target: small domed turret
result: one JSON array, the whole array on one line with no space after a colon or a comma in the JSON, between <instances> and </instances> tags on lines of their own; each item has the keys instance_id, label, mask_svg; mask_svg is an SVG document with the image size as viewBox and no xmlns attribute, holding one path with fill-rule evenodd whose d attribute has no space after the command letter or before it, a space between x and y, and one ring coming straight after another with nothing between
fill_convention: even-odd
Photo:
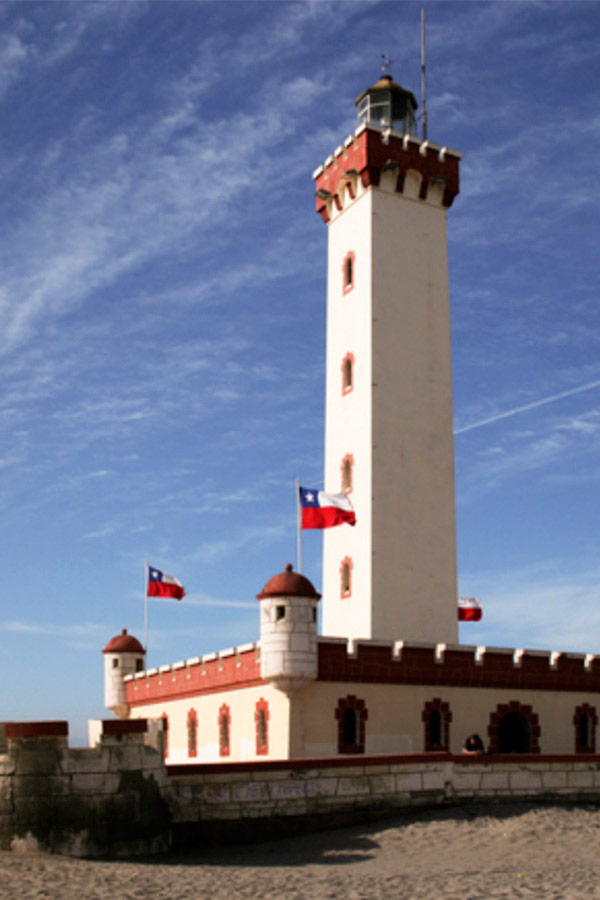
<instances>
[{"instance_id":1,"label":"small domed turret","mask_svg":"<svg viewBox=\"0 0 600 900\"><path fill-rule=\"evenodd\" d=\"M113 637L102 651L105 659L104 668L105 706L121 718L127 718L129 714L129 706L126 699L126 692L123 680L125 676L134 674L143 670L145 651L139 640L123 629L120 635Z\"/></svg>"},{"instance_id":2,"label":"small domed turret","mask_svg":"<svg viewBox=\"0 0 600 900\"><path fill-rule=\"evenodd\" d=\"M317 677L317 604L321 596L307 578L294 571L290 563L283 572L269 579L257 597L261 605L260 628L261 658L261 676L286 693L296 691Z\"/></svg>"},{"instance_id":3,"label":"small domed turret","mask_svg":"<svg viewBox=\"0 0 600 900\"><path fill-rule=\"evenodd\" d=\"M416 135L416 124L415 115L418 105L413 94L396 83L389 74L383 74L377 83L363 92L356 100L357 111L359 124L371 124L392 129L399 132L412 135Z\"/></svg>"}]
</instances>

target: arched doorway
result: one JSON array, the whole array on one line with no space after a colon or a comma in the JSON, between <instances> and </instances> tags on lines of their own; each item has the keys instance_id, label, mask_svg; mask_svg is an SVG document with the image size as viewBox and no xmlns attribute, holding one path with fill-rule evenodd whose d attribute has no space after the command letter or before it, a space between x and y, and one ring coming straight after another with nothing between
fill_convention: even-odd
<instances>
[{"instance_id":1,"label":"arched doorway","mask_svg":"<svg viewBox=\"0 0 600 900\"><path fill-rule=\"evenodd\" d=\"M527 753L531 752L531 732L528 720L521 712L516 711L512 711L505 714L500 720L498 724L497 749L497 753Z\"/></svg>"}]
</instances>

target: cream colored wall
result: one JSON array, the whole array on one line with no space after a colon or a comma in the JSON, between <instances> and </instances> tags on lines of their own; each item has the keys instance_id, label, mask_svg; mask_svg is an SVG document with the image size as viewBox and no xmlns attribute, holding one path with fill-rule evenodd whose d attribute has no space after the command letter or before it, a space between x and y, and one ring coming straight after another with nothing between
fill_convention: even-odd
<instances>
[{"instance_id":1,"label":"cream colored wall","mask_svg":"<svg viewBox=\"0 0 600 900\"><path fill-rule=\"evenodd\" d=\"M289 757L289 702L286 695L268 685L219 692L164 702L142 705L131 710L131 718L159 718L165 713L169 718L167 762L175 764L224 760L284 759ZM256 755L256 726L254 716L257 703L262 697L269 703L269 755ZM218 714L222 704L228 704L231 714L230 739L230 753L228 757L220 757L219 749ZM197 744L198 750L197 757L188 758L187 717L191 708L196 710L198 721Z\"/></svg>"},{"instance_id":2,"label":"cream colored wall","mask_svg":"<svg viewBox=\"0 0 600 900\"><path fill-rule=\"evenodd\" d=\"M450 752L460 753L465 736L478 731L487 748L490 716L499 705L515 700L531 706L538 717L541 729L540 746L543 753L570 754L575 752L575 734L572 719L576 707L584 703L600 707L600 696L592 693L529 691L465 688L316 682L297 696L293 719L297 732L302 734L304 746L300 756L309 757L338 755L338 724L335 718L335 710L340 699L352 694L365 702L368 712L365 753L370 754L424 752L424 724L421 717L425 704L436 697L448 703L452 714L450 729Z\"/></svg>"},{"instance_id":3,"label":"cream colored wall","mask_svg":"<svg viewBox=\"0 0 600 900\"><path fill-rule=\"evenodd\" d=\"M441 189L431 188L426 201L417 199L421 176L408 172L404 194L395 193L396 173L383 173L380 187L364 189L359 182L356 200L346 197L341 212L332 205L328 236L327 340L325 459L325 491L341 491L340 464L347 452L354 456L354 488L351 495L358 523L324 531L322 627L323 635L454 643L458 641L451 372L446 229L446 210L441 204ZM347 351L355 355L354 391L342 396L340 366ZM353 561L351 598L340 598L340 562L348 555ZM342 263L348 251L356 253L354 288L344 295L342 285Z\"/></svg>"},{"instance_id":4,"label":"cream colored wall","mask_svg":"<svg viewBox=\"0 0 600 900\"><path fill-rule=\"evenodd\" d=\"M341 492L341 461L348 452L354 456L354 488L350 495L358 519L355 526L344 525L323 531L323 572L322 633L330 636L370 637L372 629L371 588L371 384L372 380L370 295L371 291L371 192L359 188L359 198L337 215L328 230L326 390L324 490L333 493ZM346 555L353 560L352 597L340 598L340 563ZM354 355L354 390L342 396L341 362L349 351ZM355 252L354 288L343 294L342 264L348 251Z\"/></svg>"}]
</instances>

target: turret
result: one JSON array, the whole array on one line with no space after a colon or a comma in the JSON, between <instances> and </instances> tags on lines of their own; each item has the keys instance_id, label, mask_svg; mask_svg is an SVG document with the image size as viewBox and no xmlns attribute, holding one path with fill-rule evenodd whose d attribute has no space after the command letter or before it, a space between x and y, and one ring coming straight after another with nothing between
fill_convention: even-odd
<instances>
[{"instance_id":1,"label":"turret","mask_svg":"<svg viewBox=\"0 0 600 900\"><path fill-rule=\"evenodd\" d=\"M128 634L127 630L123 629L120 635L113 637L102 651L104 655L104 670L105 706L121 718L127 718L129 714L129 706L127 702L124 681L125 676L134 674L144 669L144 663L145 651L141 643L133 636Z\"/></svg>"},{"instance_id":2,"label":"turret","mask_svg":"<svg viewBox=\"0 0 600 900\"><path fill-rule=\"evenodd\" d=\"M358 119L359 124L375 125L390 128L403 134L416 135L416 127L415 112L418 106L413 94L396 83L389 74L383 74L375 85L365 90L356 100Z\"/></svg>"},{"instance_id":3,"label":"turret","mask_svg":"<svg viewBox=\"0 0 600 900\"><path fill-rule=\"evenodd\" d=\"M260 620L261 676L279 689L288 694L303 687L317 676L318 651L317 644L317 604L320 598L311 582L301 574L293 572L292 565L288 564L283 572L270 579L257 596L261 606Z\"/></svg>"}]
</instances>

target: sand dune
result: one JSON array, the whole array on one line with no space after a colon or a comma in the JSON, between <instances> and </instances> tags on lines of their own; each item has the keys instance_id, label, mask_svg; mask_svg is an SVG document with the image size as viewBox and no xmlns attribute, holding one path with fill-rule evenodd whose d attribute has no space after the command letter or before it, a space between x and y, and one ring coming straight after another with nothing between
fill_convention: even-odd
<instances>
[{"instance_id":1,"label":"sand dune","mask_svg":"<svg viewBox=\"0 0 600 900\"><path fill-rule=\"evenodd\" d=\"M486 806L427 812L407 817L262 844L206 849L144 861L126 862L87 861L27 852L0 854L0 897L15 900L186 900L274 900L282 897L300 900L430 900L435 897L469 900L504 898L575 900L600 897L600 807L535 807L522 804L510 807Z\"/></svg>"}]
</instances>

